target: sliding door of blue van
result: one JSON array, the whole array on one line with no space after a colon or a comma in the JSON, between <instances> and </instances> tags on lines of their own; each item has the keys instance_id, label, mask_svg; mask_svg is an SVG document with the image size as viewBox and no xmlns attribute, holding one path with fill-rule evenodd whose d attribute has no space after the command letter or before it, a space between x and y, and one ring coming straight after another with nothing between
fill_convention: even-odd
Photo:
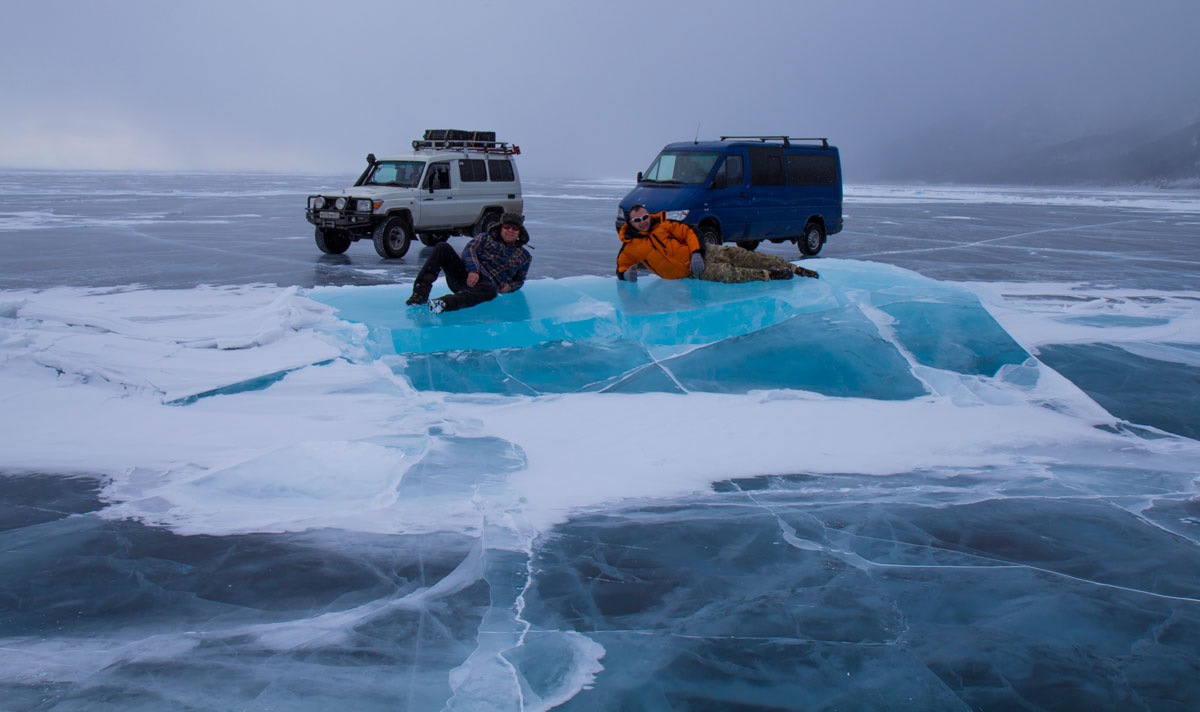
<instances>
[{"instance_id":1,"label":"sliding door of blue van","mask_svg":"<svg viewBox=\"0 0 1200 712\"><path fill-rule=\"evenodd\" d=\"M745 154L735 149L725 154L723 161L717 168L703 197L704 215L715 215L719 218L722 238L726 241L736 241L744 238L751 221L752 205L748 195L745 171Z\"/></svg>"},{"instance_id":2,"label":"sliding door of blue van","mask_svg":"<svg viewBox=\"0 0 1200 712\"><path fill-rule=\"evenodd\" d=\"M784 168L784 149L780 146L748 146L749 174L748 201L751 207L746 235L746 239L760 239L795 236L800 230L791 231L791 223L795 221Z\"/></svg>"}]
</instances>

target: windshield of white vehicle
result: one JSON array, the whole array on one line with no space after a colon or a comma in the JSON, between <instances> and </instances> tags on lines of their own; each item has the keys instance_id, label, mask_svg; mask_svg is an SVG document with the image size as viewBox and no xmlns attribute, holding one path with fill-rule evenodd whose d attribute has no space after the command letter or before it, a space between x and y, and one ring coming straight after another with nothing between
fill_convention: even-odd
<instances>
[{"instance_id":1,"label":"windshield of white vehicle","mask_svg":"<svg viewBox=\"0 0 1200 712\"><path fill-rule=\"evenodd\" d=\"M720 155L716 152L680 151L662 151L642 175L643 182L673 183L678 184L699 184L705 180Z\"/></svg>"},{"instance_id":2,"label":"windshield of white vehicle","mask_svg":"<svg viewBox=\"0 0 1200 712\"><path fill-rule=\"evenodd\" d=\"M364 184L369 185L389 185L401 187L416 187L419 181L425 165L424 161L380 161L373 167Z\"/></svg>"}]
</instances>

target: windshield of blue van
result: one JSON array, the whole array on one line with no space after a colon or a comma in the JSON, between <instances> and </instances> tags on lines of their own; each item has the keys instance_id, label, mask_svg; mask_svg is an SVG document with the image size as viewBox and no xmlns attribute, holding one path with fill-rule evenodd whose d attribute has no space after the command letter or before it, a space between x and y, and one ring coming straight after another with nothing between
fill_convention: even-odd
<instances>
[{"instance_id":1,"label":"windshield of blue van","mask_svg":"<svg viewBox=\"0 0 1200 712\"><path fill-rule=\"evenodd\" d=\"M642 175L643 182L679 184L698 184L704 182L720 155L718 152L680 151L662 151Z\"/></svg>"},{"instance_id":2,"label":"windshield of blue van","mask_svg":"<svg viewBox=\"0 0 1200 712\"><path fill-rule=\"evenodd\" d=\"M425 165L424 161L382 161L375 164L365 182L366 185L387 185L412 188L417 186Z\"/></svg>"}]
</instances>

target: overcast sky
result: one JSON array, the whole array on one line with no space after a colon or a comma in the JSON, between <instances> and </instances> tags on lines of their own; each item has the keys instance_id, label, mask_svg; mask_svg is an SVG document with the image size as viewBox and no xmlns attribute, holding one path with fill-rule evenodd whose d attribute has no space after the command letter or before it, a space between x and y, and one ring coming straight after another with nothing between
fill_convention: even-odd
<instances>
[{"instance_id":1,"label":"overcast sky","mask_svg":"<svg viewBox=\"0 0 1200 712\"><path fill-rule=\"evenodd\" d=\"M524 175L632 178L669 141L757 133L828 137L842 149L848 180L883 146L929 128L990 120L1030 120L1068 138L1113 128L1184 106L1200 108L1200 3L1193 0L933 0L729 1L521 0L328 0L113 0L109 2L0 0L6 31L0 54L0 168L49 168L359 172L365 155L403 149L426 128L488 129L521 146Z\"/></svg>"}]
</instances>

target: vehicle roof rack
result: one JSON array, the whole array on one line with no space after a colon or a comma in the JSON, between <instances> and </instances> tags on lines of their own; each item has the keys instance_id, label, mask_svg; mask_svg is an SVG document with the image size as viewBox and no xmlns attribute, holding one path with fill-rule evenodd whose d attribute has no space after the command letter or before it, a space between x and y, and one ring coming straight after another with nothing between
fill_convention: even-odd
<instances>
[{"instance_id":1,"label":"vehicle roof rack","mask_svg":"<svg viewBox=\"0 0 1200 712\"><path fill-rule=\"evenodd\" d=\"M494 131L467 131L451 129L431 129L425 131L422 138L412 141L413 150L431 149L442 149L498 153L505 155L519 155L521 150L518 146L496 141Z\"/></svg>"},{"instance_id":2,"label":"vehicle roof rack","mask_svg":"<svg viewBox=\"0 0 1200 712\"><path fill-rule=\"evenodd\" d=\"M781 135L768 136L758 135L748 135L746 136L721 136L720 141L733 140L758 140L764 143L768 141L781 141L785 147L789 146L791 141L817 141L821 142L823 148L829 148L828 138L822 137L792 137Z\"/></svg>"},{"instance_id":3,"label":"vehicle roof rack","mask_svg":"<svg viewBox=\"0 0 1200 712\"><path fill-rule=\"evenodd\" d=\"M444 149L470 151L486 153L494 153L506 155L517 155L521 154L520 147L503 142L487 142L456 140L433 141L413 140L412 144L413 150L425 150Z\"/></svg>"}]
</instances>

